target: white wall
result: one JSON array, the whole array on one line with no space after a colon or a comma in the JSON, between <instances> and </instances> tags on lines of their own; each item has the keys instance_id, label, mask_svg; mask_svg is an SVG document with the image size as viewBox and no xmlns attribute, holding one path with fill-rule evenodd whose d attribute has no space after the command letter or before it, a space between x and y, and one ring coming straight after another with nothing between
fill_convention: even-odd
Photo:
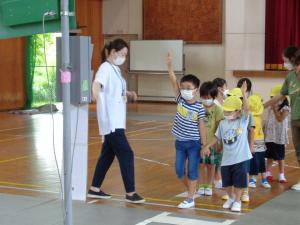
<instances>
[{"instance_id":1,"label":"white wall","mask_svg":"<svg viewBox=\"0 0 300 225\"><path fill-rule=\"evenodd\" d=\"M143 19L142 8L142 0L103 0L103 28L104 34L118 34L131 33L138 34L140 39L142 37L142 23ZM216 77L225 77L225 60L224 45L222 44L216 45L205 44L201 45L186 45L185 49L186 65L186 73L191 73L196 75L200 78L201 82L210 80ZM149 75L140 75L138 83L138 91L140 95L163 96L172 96L172 91L167 76ZM158 84L153 86L153 84Z\"/></svg>"},{"instance_id":2,"label":"white wall","mask_svg":"<svg viewBox=\"0 0 300 225\"><path fill-rule=\"evenodd\" d=\"M210 44L192 45L187 45L185 49L186 59L186 73L192 73L198 76L202 82L213 79L218 76L226 78L230 87L234 87L238 79L231 75L233 70L264 70L264 60L265 18L265 0L224 0L224 15L223 44L215 45ZM131 33L138 34L142 39L142 0L103 0L103 26L104 34L117 34ZM163 95L171 95L171 87L166 76L162 77L158 77L158 75L139 76L138 87L139 94L156 96ZM266 98L270 89L277 83L281 83L284 79L266 78L251 78L254 84L254 92L259 92ZM152 88L155 83L158 88Z\"/></svg>"},{"instance_id":3,"label":"white wall","mask_svg":"<svg viewBox=\"0 0 300 225\"><path fill-rule=\"evenodd\" d=\"M226 0L225 41L225 63L226 79L231 87L235 86L238 79L232 76L232 70L264 70L265 44L265 0ZM253 85L253 91L261 94L267 100L270 89L275 85L283 82L283 79L275 78L251 78Z\"/></svg>"}]
</instances>

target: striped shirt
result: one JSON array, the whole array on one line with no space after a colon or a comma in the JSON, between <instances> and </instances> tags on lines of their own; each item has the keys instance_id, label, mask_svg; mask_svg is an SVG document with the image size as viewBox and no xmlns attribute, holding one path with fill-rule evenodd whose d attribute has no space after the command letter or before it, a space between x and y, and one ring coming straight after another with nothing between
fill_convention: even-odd
<instances>
[{"instance_id":1,"label":"striped shirt","mask_svg":"<svg viewBox=\"0 0 300 225\"><path fill-rule=\"evenodd\" d=\"M172 128L172 133L176 139L177 140L181 141L192 140L200 140L199 125L199 120L204 118L206 115L205 110L203 106L200 102L196 101L195 103L191 104L190 104L179 95L176 99L177 105L177 112L174 121L173 130Z\"/></svg>"}]
</instances>

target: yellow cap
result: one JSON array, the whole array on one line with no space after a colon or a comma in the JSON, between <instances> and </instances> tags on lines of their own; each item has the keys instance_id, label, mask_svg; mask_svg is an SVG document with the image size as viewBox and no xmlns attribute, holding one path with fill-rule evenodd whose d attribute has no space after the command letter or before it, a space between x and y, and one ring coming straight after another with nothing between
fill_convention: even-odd
<instances>
[{"instance_id":1,"label":"yellow cap","mask_svg":"<svg viewBox=\"0 0 300 225\"><path fill-rule=\"evenodd\" d=\"M255 116L261 115L262 114L264 109L262 101L262 97L259 95L253 95L248 98L249 106L249 111Z\"/></svg>"},{"instance_id":2,"label":"yellow cap","mask_svg":"<svg viewBox=\"0 0 300 225\"><path fill-rule=\"evenodd\" d=\"M243 96L242 92L240 88L235 88L231 90L230 90L228 95L231 96L235 96L239 98L242 98Z\"/></svg>"},{"instance_id":3,"label":"yellow cap","mask_svg":"<svg viewBox=\"0 0 300 225\"><path fill-rule=\"evenodd\" d=\"M241 110L242 108L242 102L240 98L236 96L228 96L230 97L226 98L223 104L223 110L226 111L233 112L231 111Z\"/></svg>"},{"instance_id":4,"label":"yellow cap","mask_svg":"<svg viewBox=\"0 0 300 225\"><path fill-rule=\"evenodd\" d=\"M270 95L270 97L273 97L280 93L282 86L283 85L280 84L276 85L276 86L272 88Z\"/></svg>"}]
</instances>

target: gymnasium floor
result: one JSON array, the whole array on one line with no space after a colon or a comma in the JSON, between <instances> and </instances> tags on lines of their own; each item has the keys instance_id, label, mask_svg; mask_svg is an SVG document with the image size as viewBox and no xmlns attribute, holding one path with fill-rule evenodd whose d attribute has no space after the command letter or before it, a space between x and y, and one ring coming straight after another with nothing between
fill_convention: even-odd
<instances>
[{"instance_id":1,"label":"gymnasium floor","mask_svg":"<svg viewBox=\"0 0 300 225\"><path fill-rule=\"evenodd\" d=\"M222 200L223 190L215 190L213 197L197 197L195 209L180 210L176 207L183 199L182 195L184 188L181 183L177 181L174 169L174 141L170 133L173 117L177 107L173 104L145 103L129 105L127 137L135 153L135 167L137 191L146 198L147 203L142 205L133 205L124 202L124 190L117 162L115 161L107 176L102 189L114 195L112 200L101 200L87 199L87 203L74 203L74 213L74 218L84 219L78 216L81 212L92 213L96 222L98 213L102 215L102 219L115 213L119 219L97 224L140 224L186 224L177 222L167 223L164 219L170 217L184 218L192 224L231 224L233 219L241 222L252 216L257 214L257 207L268 210L272 216L273 200L278 207L281 203L286 207L296 199L300 200L300 194L295 192L287 191L299 178L300 169L297 164L292 145L288 146L286 154L286 175L289 182L287 184L271 183L272 187L269 191L260 187L250 191L251 202L243 205L242 213L234 213L222 209ZM30 208L33 214L42 210L41 206L50 204L49 207L58 213L48 214L52 219L50 224L61 224L58 219L60 214L58 201L60 188L53 153L52 143L51 118L50 114L28 115L18 115L0 112L0 150L1 154L0 161L0 208L3 216L4 210L8 206L6 215L17 220L18 216L24 219L23 210ZM101 141L99 137L95 109L93 104L90 108L89 131L89 185L91 180L101 145ZM58 156L60 143L62 136L62 115L59 111L55 116L55 136ZM291 215L285 217L284 211L294 212L290 210L279 208L283 213L280 218L287 219ZM278 224L273 219L266 216L271 225ZM293 216L299 221L299 215L295 212ZM45 209L42 215L46 216L49 209ZM27 224L40 224L39 220ZM92 216L86 219L93 224ZM148 220L156 216L156 220ZM148 222L141 223L147 218ZM274 172L278 167L274 165ZM57 162L61 162L60 156ZM88 224L84 222L76 224ZM8 225L12 222L7 220ZM19 208L15 209L16 204Z\"/></svg>"}]
</instances>

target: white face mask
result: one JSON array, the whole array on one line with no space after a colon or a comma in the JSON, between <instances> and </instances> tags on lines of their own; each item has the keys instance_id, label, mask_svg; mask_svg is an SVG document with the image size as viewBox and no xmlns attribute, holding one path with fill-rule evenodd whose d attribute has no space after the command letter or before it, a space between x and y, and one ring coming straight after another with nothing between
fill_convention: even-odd
<instances>
[{"instance_id":1,"label":"white face mask","mask_svg":"<svg viewBox=\"0 0 300 225\"><path fill-rule=\"evenodd\" d=\"M120 66L121 65L125 62L126 58L125 57L117 56L117 58L113 60L113 62L116 66Z\"/></svg>"},{"instance_id":2,"label":"white face mask","mask_svg":"<svg viewBox=\"0 0 300 225\"><path fill-rule=\"evenodd\" d=\"M223 117L227 120L234 120L235 119L235 115L230 115L229 116L225 116Z\"/></svg>"},{"instance_id":3,"label":"white face mask","mask_svg":"<svg viewBox=\"0 0 300 225\"><path fill-rule=\"evenodd\" d=\"M214 102L214 100L212 99L202 99L202 103L206 106L211 106Z\"/></svg>"},{"instance_id":4,"label":"white face mask","mask_svg":"<svg viewBox=\"0 0 300 225\"><path fill-rule=\"evenodd\" d=\"M229 115L224 115L224 118L227 120L233 120L237 118L237 116L236 112L233 112Z\"/></svg>"},{"instance_id":5,"label":"white face mask","mask_svg":"<svg viewBox=\"0 0 300 225\"><path fill-rule=\"evenodd\" d=\"M183 98L188 101L192 99L193 99L194 95L193 97L193 90L189 90L184 89L180 90L180 91L182 98Z\"/></svg>"},{"instance_id":6,"label":"white face mask","mask_svg":"<svg viewBox=\"0 0 300 225\"><path fill-rule=\"evenodd\" d=\"M226 98L227 97L229 93L229 89L225 89L223 93L222 91L224 97Z\"/></svg>"},{"instance_id":7,"label":"white face mask","mask_svg":"<svg viewBox=\"0 0 300 225\"><path fill-rule=\"evenodd\" d=\"M290 71L294 69L293 65L289 62L285 62L284 65L285 68Z\"/></svg>"}]
</instances>

